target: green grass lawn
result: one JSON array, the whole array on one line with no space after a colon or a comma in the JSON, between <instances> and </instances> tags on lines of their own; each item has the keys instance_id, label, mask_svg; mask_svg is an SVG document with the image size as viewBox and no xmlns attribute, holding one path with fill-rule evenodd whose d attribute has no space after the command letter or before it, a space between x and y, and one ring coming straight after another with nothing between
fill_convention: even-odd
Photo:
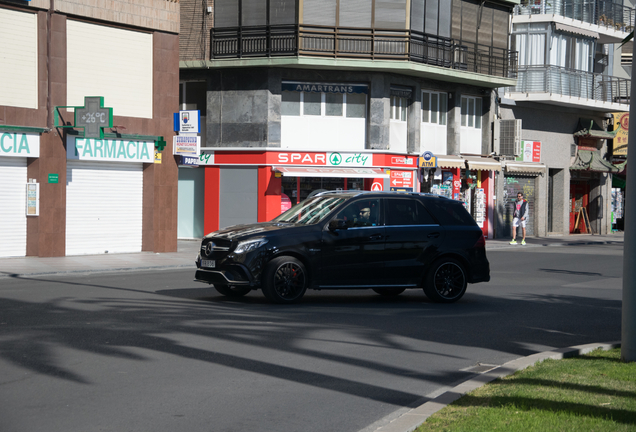
<instances>
[{"instance_id":1,"label":"green grass lawn","mask_svg":"<svg viewBox=\"0 0 636 432\"><path fill-rule=\"evenodd\" d=\"M620 349L605 351L599 349L587 355L561 360L548 360L485 385L468 394L431 416L415 432L438 431L521 431L525 432L566 431L636 431L636 363L623 363L620 359Z\"/></svg>"}]
</instances>

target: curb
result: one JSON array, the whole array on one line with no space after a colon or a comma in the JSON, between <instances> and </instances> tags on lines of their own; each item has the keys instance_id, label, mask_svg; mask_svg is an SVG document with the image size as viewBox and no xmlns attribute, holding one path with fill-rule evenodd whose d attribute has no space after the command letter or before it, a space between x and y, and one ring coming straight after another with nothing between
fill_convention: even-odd
<instances>
[{"instance_id":1,"label":"curb","mask_svg":"<svg viewBox=\"0 0 636 432\"><path fill-rule=\"evenodd\" d=\"M142 271L159 270L172 270L189 268L193 268L193 265L189 264L183 264L179 265L146 266L138 267L126 267L114 268L92 269L73 270L63 271L52 271L33 273L0 273L0 280L11 278L23 278L47 276L68 275L95 274L105 273L122 272Z\"/></svg>"},{"instance_id":2,"label":"curb","mask_svg":"<svg viewBox=\"0 0 636 432\"><path fill-rule=\"evenodd\" d=\"M517 359L495 367L460 384L429 401L415 408L408 411L389 423L374 430L374 432L412 432L423 423L432 415L465 394L478 388L498 378L507 376L548 359L556 360L584 355L597 349L610 350L621 346L621 342L599 343L588 344L553 350L535 354Z\"/></svg>"}]
</instances>

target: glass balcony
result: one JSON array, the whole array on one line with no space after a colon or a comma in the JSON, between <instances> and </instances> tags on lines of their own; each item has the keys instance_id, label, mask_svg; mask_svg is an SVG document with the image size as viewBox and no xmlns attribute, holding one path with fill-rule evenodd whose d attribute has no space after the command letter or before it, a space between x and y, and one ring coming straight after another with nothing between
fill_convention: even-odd
<instances>
[{"instance_id":1,"label":"glass balcony","mask_svg":"<svg viewBox=\"0 0 636 432\"><path fill-rule=\"evenodd\" d=\"M635 18L634 9L614 2L610 0L521 0L521 4L514 7L514 15L550 14L581 21L585 23L593 24L623 32L631 32L634 27L634 22Z\"/></svg>"},{"instance_id":2,"label":"glass balcony","mask_svg":"<svg viewBox=\"0 0 636 432\"><path fill-rule=\"evenodd\" d=\"M563 68L555 66L519 66L517 86L509 91L524 93L546 93L604 102L626 104L630 104L631 79L621 78Z\"/></svg>"},{"instance_id":3,"label":"glass balcony","mask_svg":"<svg viewBox=\"0 0 636 432\"><path fill-rule=\"evenodd\" d=\"M404 31L297 25L284 25L280 26L269 26L226 28L211 28L211 59L295 56L308 56L328 58L355 58L359 59L409 61L507 78L515 78L517 67L517 52L483 45L470 44L413 31Z\"/></svg>"}]
</instances>

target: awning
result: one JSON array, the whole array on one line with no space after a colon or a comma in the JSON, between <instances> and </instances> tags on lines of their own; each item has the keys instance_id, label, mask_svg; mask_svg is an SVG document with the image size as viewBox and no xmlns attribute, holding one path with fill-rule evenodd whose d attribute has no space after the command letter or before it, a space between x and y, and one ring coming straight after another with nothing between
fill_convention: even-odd
<instances>
[{"instance_id":1,"label":"awning","mask_svg":"<svg viewBox=\"0 0 636 432\"><path fill-rule=\"evenodd\" d=\"M498 171L501 171L501 163L493 158L481 157L465 157L466 165L468 169L473 170Z\"/></svg>"},{"instance_id":2,"label":"awning","mask_svg":"<svg viewBox=\"0 0 636 432\"><path fill-rule=\"evenodd\" d=\"M515 162L511 161L509 162L505 162L505 168L506 172L511 173L525 173L542 174L546 172L546 166L541 163L533 163Z\"/></svg>"},{"instance_id":3,"label":"awning","mask_svg":"<svg viewBox=\"0 0 636 432\"><path fill-rule=\"evenodd\" d=\"M277 166L272 167L273 171L281 173L285 177L323 177L346 178L389 178L389 174L386 174L383 169L377 168L349 168L327 167L284 167Z\"/></svg>"},{"instance_id":4,"label":"awning","mask_svg":"<svg viewBox=\"0 0 636 432\"><path fill-rule=\"evenodd\" d=\"M567 33L577 34L596 39L599 39L599 33L593 31L559 23L555 23L555 30L560 31L569 32Z\"/></svg>"},{"instance_id":5,"label":"awning","mask_svg":"<svg viewBox=\"0 0 636 432\"><path fill-rule=\"evenodd\" d=\"M442 155L437 157L437 166L441 168L464 168L465 161L462 157L451 155Z\"/></svg>"},{"instance_id":6,"label":"awning","mask_svg":"<svg viewBox=\"0 0 636 432\"><path fill-rule=\"evenodd\" d=\"M617 173L622 171L626 163L615 165L604 159L601 155L600 151L584 150L579 150L575 162L570 168L572 170L583 170L597 172Z\"/></svg>"}]
</instances>

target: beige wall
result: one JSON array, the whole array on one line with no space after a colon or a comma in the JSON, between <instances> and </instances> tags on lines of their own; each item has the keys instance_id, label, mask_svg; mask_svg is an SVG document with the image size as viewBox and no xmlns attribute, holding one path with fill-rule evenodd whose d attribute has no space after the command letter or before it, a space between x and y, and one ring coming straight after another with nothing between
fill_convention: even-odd
<instances>
[{"instance_id":1,"label":"beige wall","mask_svg":"<svg viewBox=\"0 0 636 432\"><path fill-rule=\"evenodd\" d=\"M108 21L126 25L130 25L173 33L179 33L179 0L55 0L54 5L56 12ZM34 8L48 9L52 0L32 0L29 5Z\"/></svg>"}]
</instances>

